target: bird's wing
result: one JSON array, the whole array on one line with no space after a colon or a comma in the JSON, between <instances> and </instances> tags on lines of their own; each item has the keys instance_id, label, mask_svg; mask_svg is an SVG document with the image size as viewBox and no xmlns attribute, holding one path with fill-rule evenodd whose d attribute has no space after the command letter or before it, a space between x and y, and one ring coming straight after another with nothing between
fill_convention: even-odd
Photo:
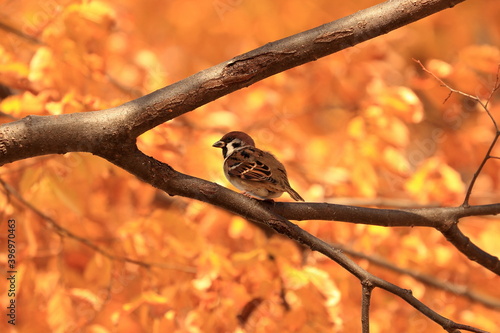
<instances>
[{"instance_id":1,"label":"bird's wing","mask_svg":"<svg viewBox=\"0 0 500 333\"><path fill-rule=\"evenodd\" d=\"M228 174L234 177L238 177L245 180L251 181L277 183L276 179L273 177L273 173L271 168L266 161L269 157L274 158L273 156L254 147L244 147L236 151L227 159Z\"/></svg>"}]
</instances>

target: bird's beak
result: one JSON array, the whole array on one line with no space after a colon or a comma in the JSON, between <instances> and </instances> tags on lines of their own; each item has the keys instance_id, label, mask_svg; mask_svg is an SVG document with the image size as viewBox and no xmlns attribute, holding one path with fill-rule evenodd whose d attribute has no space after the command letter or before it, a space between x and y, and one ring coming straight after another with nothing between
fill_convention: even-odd
<instances>
[{"instance_id":1,"label":"bird's beak","mask_svg":"<svg viewBox=\"0 0 500 333\"><path fill-rule=\"evenodd\" d=\"M221 148L225 147L226 146L225 142L221 141L219 141L215 142L212 146L212 147Z\"/></svg>"}]
</instances>

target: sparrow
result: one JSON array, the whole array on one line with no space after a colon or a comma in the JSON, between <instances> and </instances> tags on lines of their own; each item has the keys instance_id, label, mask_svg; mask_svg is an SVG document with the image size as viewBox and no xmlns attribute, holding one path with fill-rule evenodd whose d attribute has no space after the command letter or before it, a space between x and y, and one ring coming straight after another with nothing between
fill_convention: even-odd
<instances>
[{"instance_id":1,"label":"sparrow","mask_svg":"<svg viewBox=\"0 0 500 333\"><path fill-rule=\"evenodd\" d=\"M267 200L279 197L286 191L295 201L305 201L290 185L285 168L271 153L256 148L254 140L246 133L238 131L233 131L226 134L218 141L213 144L213 147L222 148L222 153L224 160L223 167L226 178L237 188L244 191L244 195L255 197L259 199Z\"/></svg>"}]
</instances>

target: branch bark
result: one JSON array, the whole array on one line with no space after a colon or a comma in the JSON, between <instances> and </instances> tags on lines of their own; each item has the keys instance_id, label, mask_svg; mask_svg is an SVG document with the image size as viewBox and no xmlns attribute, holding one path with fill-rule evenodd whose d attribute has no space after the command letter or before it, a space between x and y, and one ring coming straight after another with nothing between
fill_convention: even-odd
<instances>
[{"instance_id":1,"label":"branch bark","mask_svg":"<svg viewBox=\"0 0 500 333\"><path fill-rule=\"evenodd\" d=\"M362 282L362 300L361 305L362 309L361 313L362 331L364 333L369 333L370 329L369 322L369 312L373 287L370 282Z\"/></svg>"},{"instance_id":2,"label":"branch bark","mask_svg":"<svg viewBox=\"0 0 500 333\"><path fill-rule=\"evenodd\" d=\"M144 132L166 121L173 119L202 105L273 75L355 45L391 31L447 8L451 7L466 0L429 0L424 2L405 0L390 0L385 2L332 22L268 44L207 69L171 85L117 107L101 111L40 117L36 116L27 117L21 120L0 126L0 165L22 159L45 154L59 154L75 151L85 151L100 155L98 151L121 148L123 142L132 143L135 138Z\"/></svg>"}]
</instances>

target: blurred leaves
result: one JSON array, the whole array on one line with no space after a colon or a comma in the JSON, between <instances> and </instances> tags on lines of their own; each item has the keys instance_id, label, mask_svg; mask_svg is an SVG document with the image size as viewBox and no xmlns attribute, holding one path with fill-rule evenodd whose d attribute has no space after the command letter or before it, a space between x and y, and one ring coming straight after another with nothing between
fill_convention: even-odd
<instances>
[{"instance_id":1,"label":"blurred leaves","mask_svg":"<svg viewBox=\"0 0 500 333\"><path fill-rule=\"evenodd\" d=\"M18 202L4 190L0 196L2 220L17 219L19 331L60 332L81 330L87 332L360 332L358 281L326 258L302 250L289 241L276 237L268 238L264 232L247 221L198 202L163 194L107 162L81 152L60 156L45 156L13 163L0 168L0 177L20 192L26 200L67 229L120 258L131 258L149 264L145 267L111 259L72 238L58 235L43 218ZM420 59L432 72L456 89L487 99L495 81L500 58L500 3L495 1L471 1L368 42L264 80L145 133L137 140L141 150L185 173L229 186L222 173L222 156L210 145L228 130L243 130L251 134L261 148L272 151L286 165L292 185L309 201L336 202L337 198L398 199L417 204L458 205L463 200L465 189L493 137L493 128L483 109L454 95L445 102L449 92L417 66L412 58ZM0 21L19 31L19 35L0 29L0 82L15 92L0 102L0 112L16 117L91 111L116 106L263 44L355 12L376 2L280 1L261 3L228 0L145 2L72 1L43 2L27 0L1 3ZM389 260L500 298L495 278L459 254L436 231L421 229L391 229L305 220L298 224L322 239L342 243ZM421 299L443 315L492 331L500 324L496 312L446 294L360 261L361 266L392 282L414 290ZM432 322L415 318L415 310L376 291L371 310L373 331L441 332ZM498 160L489 160L472 195L472 204L499 202ZM491 221L470 218L462 223L469 236L496 256L498 230ZM490 103L490 112L499 119L498 95ZM7 302L4 284L0 284L0 303ZM0 244L4 244L5 233L0 233ZM0 256L5 258L5 248L0 248Z\"/></svg>"}]
</instances>

